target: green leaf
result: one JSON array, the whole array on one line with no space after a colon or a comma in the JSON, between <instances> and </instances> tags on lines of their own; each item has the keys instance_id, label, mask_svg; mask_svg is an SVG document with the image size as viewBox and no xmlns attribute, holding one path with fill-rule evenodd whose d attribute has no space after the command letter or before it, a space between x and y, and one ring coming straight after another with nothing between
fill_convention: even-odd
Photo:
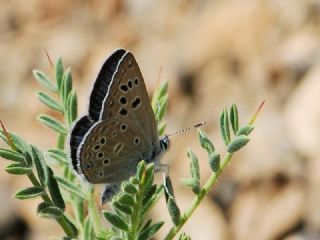
<instances>
[{"instance_id":1,"label":"green leaf","mask_svg":"<svg viewBox=\"0 0 320 240\"><path fill-rule=\"evenodd\" d=\"M239 128L239 127L238 110L236 105L234 104L232 104L230 111L230 120L233 132L235 133L233 134L236 134Z\"/></svg>"},{"instance_id":2,"label":"green leaf","mask_svg":"<svg viewBox=\"0 0 320 240\"><path fill-rule=\"evenodd\" d=\"M45 193L43 188L41 187L30 187L28 188L27 188L20 190L15 193L14 197L18 199L26 199L33 198L38 196L42 196Z\"/></svg>"},{"instance_id":3,"label":"green leaf","mask_svg":"<svg viewBox=\"0 0 320 240\"><path fill-rule=\"evenodd\" d=\"M161 121L163 118L166 112L168 103L168 95L165 95L159 102L158 108L157 111L157 117L158 121Z\"/></svg>"},{"instance_id":4,"label":"green leaf","mask_svg":"<svg viewBox=\"0 0 320 240\"><path fill-rule=\"evenodd\" d=\"M85 220L84 225L83 236L84 234L84 239L92 239L93 235L93 228L89 215L88 215Z\"/></svg>"},{"instance_id":5,"label":"green leaf","mask_svg":"<svg viewBox=\"0 0 320 240\"><path fill-rule=\"evenodd\" d=\"M38 82L41 85L45 88L49 90L49 91L56 92L57 92L57 88L49 79L46 75L46 74L41 71L37 70L33 70L33 74L35 78Z\"/></svg>"},{"instance_id":6,"label":"green leaf","mask_svg":"<svg viewBox=\"0 0 320 240\"><path fill-rule=\"evenodd\" d=\"M165 191L165 196L167 202L169 197L170 196L175 197L173 188L171 180L169 176L166 176L165 181L164 187Z\"/></svg>"},{"instance_id":7,"label":"green leaf","mask_svg":"<svg viewBox=\"0 0 320 240\"><path fill-rule=\"evenodd\" d=\"M198 181L200 181L200 173L198 159L197 157L189 147L187 150L187 155L190 160L191 160L190 163L191 176Z\"/></svg>"},{"instance_id":8,"label":"green leaf","mask_svg":"<svg viewBox=\"0 0 320 240\"><path fill-rule=\"evenodd\" d=\"M50 96L45 93L41 92L38 92L37 95L38 99L44 104L50 108L57 111L62 113L64 112L63 107Z\"/></svg>"},{"instance_id":9,"label":"green leaf","mask_svg":"<svg viewBox=\"0 0 320 240\"><path fill-rule=\"evenodd\" d=\"M154 163L151 163L147 165L145 171L145 176L143 185L143 189L144 191L148 191L151 186L152 186L154 179Z\"/></svg>"},{"instance_id":10,"label":"green leaf","mask_svg":"<svg viewBox=\"0 0 320 240\"><path fill-rule=\"evenodd\" d=\"M64 71L64 69L61 57L59 57L56 62L55 67L55 76L57 84L59 90L61 90L62 80L63 75Z\"/></svg>"},{"instance_id":11,"label":"green leaf","mask_svg":"<svg viewBox=\"0 0 320 240\"><path fill-rule=\"evenodd\" d=\"M160 136L164 135L165 130L167 126L167 123L162 121L163 122L158 123L158 132L159 136Z\"/></svg>"},{"instance_id":12,"label":"green leaf","mask_svg":"<svg viewBox=\"0 0 320 240\"><path fill-rule=\"evenodd\" d=\"M42 153L36 146L32 145L31 146L33 153L33 157L37 172L40 182L43 187L46 187L48 183L48 168L45 161Z\"/></svg>"},{"instance_id":13,"label":"green leaf","mask_svg":"<svg viewBox=\"0 0 320 240\"><path fill-rule=\"evenodd\" d=\"M54 176L52 169L49 166L48 168L48 188L53 204L59 208L64 210L65 208L65 203L63 198L57 181Z\"/></svg>"},{"instance_id":14,"label":"green leaf","mask_svg":"<svg viewBox=\"0 0 320 240\"><path fill-rule=\"evenodd\" d=\"M179 240L191 240L191 237L187 235L185 235L187 234L183 232L181 235L180 233Z\"/></svg>"},{"instance_id":15,"label":"green leaf","mask_svg":"<svg viewBox=\"0 0 320 240\"><path fill-rule=\"evenodd\" d=\"M86 198L86 196L79 187L67 179L62 177L56 176L55 177L55 178L58 182L61 187L66 190L72 194L74 194L81 198L85 200Z\"/></svg>"},{"instance_id":16,"label":"green leaf","mask_svg":"<svg viewBox=\"0 0 320 240\"><path fill-rule=\"evenodd\" d=\"M20 163L15 163L8 165L5 169L5 171L11 174L17 175L30 174L32 173L32 169L31 167L27 167L24 165Z\"/></svg>"},{"instance_id":17,"label":"green leaf","mask_svg":"<svg viewBox=\"0 0 320 240\"><path fill-rule=\"evenodd\" d=\"M230 135L229 124L228 113L226 109L224 109L220 116L220 128L222 136L226 146L229 144L230 140Z\"/></svg>"},{"instance_id":18,"label":"green leaf","mask_svg":"<svg viewBox=\"0 0 320 240\"><path fill-rule=\"evenodd\" d=\"M56 119L48 115L43 114L38 116L38 120L43 124L57 132L64 135L68 134L66 129L62 124L61 122L60 122Z\"/></svg>"},{"instance_id":19,"label":"green leaf","mask_svg":"<svg viewBox=\"0 0 320 240\"><path fill-rule=\"evenodd\" d=\"M63 103L64 103L66 108L68 107L67 104L67 99L72 89L72 80L71 69L69 68L67 68L63 75L62 82L61 90Z\"/></svg>"},{"instance_id":20,"label":"green leaf","mask_svg":"<svg viewBox=\"0 0 320 240\"><path fill-rule=\"evenodd\" d=\"M135 194L137 193L137 189L134 184L133 184L129 182L124 182L123 186L122 187L123 191L128 193L131 194Z\"/></svg>"},{"instance_id":21,"label":"green leaf","mask_svg":"<svg viewBox=\"0 0 320 240\"><path fill-rule=\"evenodd\" d=\"M138 179L140 182L144 181L144 177L146 165L146 162L144 161L140 161L137 167L137 174L136 174Z\"/></svg>"},{"instance_id":22,"label":"green leaf","mask_svg":"<svg viewBox=\"0 0 320 240\"><path fill-rule=\"evenodd\" d=\"M50 149L47 151L47 155L52 159L59 163L59 164L64 166L67 165L68 167L69 163L68 158L66 154L65 155L64 151L57 149Z\"/></svg>"},{"instance_id":23,"label":"green leaf","mask_svg":"<svg viewBox=\"0 0 320 240\"><path fill-rule=\"evenodd\" d=\"M69 93L67 101L68 110L68 114L69 124L70 125L76 120L77 116L77 107L78 109L77 101L77 97L75 89L74 89Z\"/></svg>"},{"instance_id":24,"label":"green leaf","mask_svg":"<svg viewBox=\"0 0 320 240\"><path fill-rule=\"evenodd\" d=\"M160 85L161 86L157 88L153 96L152 101L152 107L154 112L156 113L156 110L158 106L157 106L159 101L167 94L168 88L168 81L164 82Z\"/></svg>"},{"instance_id":25,"label":"green leaf","mask_svg":"<svg viewBox=\"0 0 320 240\"><path fill-rule=\"evenodd\" d=\"M204 132L200 129L198 129L198 135L199 141L203 149L204 148L208 153L208 154L212 153L214 151L214 147L212 143Z\"/></svg>"},{"instance_id":26,"label":"green leaf","mask_svg":"<svg viewBox=\"0 0 320 240\"><path fill-rule=\"evenodd\" d=\"M33 163L32 156L32 151L30 145L25 142L19 135L12 133L10 135L12 140L14 144L17 149L18 152L22 154L25 158L25 163L30 167L32 167Z\"/></svg>"},{"instance_id":27,"label":"green leaf","mask_svg":"<svg viewBox=\"0 0 320 240\"><path fill-rule=\"evenodd\" d=\"M139 183L139 181L137 177L138 175L138 174L137 172L137 176L134 176L130 177L129 181L131 181L129 182L135 185L138 185ZM139 168L138 166L137 170Z\"/></svg>"},{"instance_id":28,"label":"green leaf","mask_svg":"<svg viewBox=\"0 0 320 240\"><path fill-rule=\"evenodd\" d=\"M217 172L219 170L220 166L220 154L214 152L210 154L209 157L209 163L210 167L213 172Z\"/></svg>"},{"instance_id":29,"label":"green leaf","mask_svg":"<svg viewBox=\"0 0 320 240\"><path fill-rule=\"evenodd\" d=\"M112 224L113 226L122 230L127 231L129 230L129 225L119 216L109 211L102 211L103 214L106 220Z\"/></svg>"},{"instance_id":30,"label":"green leaf","mask_svg":"<svg viewBox=\"0 0 320 240\"><path fill-rule=\"evenodd\" d=\"M182 184L186 186L187 187L194 189L195 189L197 195L198 192L200 192L200 187L199 183L196 179L192 178L181 178L180 180Z\"/></svg>"},{"instance_id":31,"label":"green leaf","mask_svg":"<svg viewBox=\"0 0 320 240\"><path fill-rule=\"evenodd\" d=\"M156 192L157 188L157 185L155 184L153 184L145 193L142 200L142 205L145 205L153 196Z\"/></svg>"},{"instance_id":32,"label":"green leaf","mask_svg":"<svg viewBox=\"0 0 320 240\"><path fill-rule=\"evenodd\" d=\"M124 213L128 215L130 215L134 212L133 211L132 207L123 205L117 201L117 196L113 202L112 201L112 206L116 209L117 209Z\"/></svg>"},{"instance_id":33,"label":"green leaf","mask_svg":"<svg viewBox=\"0 0 320 240\"><path fill-rule=\"evenodd\" d=\"M125 193L120 193L120 194L117 198L117 200L121 205L130 206L130 207L134 205L134 201L135 201L131 194Z\"/></svg>"},{"instance_id":34,"label":"green leaf","mask_svg":"<svg viewBox=\"0 0 320 240\"><path fill-rule=\"evenodd\" d=\"M248 126L245 126L239 129L236 134L238 136L243 135L248 136L254 129L254 127L250 125L246 125Z\"/></svg>"},{"instance_id":35,"label":"green leaf","mask_svg":"<svg viewBox=\"0 0 320 240\"><path fill-rule=\"evenodd\" d=\"M37 210L37 214L41 217L46 218L50 218L54 219L61 218L63 215L63 211L57 207L49 204L45 202L43 202L39 204Z\"/></svg>"},{"instance_id":36,"label":"green leaf","mask_svg":"<svg viewBox=\"0 0 320 240\"><path fill-rule=\"evenodd\" d=\"M239 150L243 147L249 142L249 140L251 139L246 136L238 136L227 146L227 150L229 153L233 153Z\"/></svg>"},{"instance_id":37,"label":"green leaf","mask_svg":"<svg viewBox=\"0 0 320 240\"><path fill-rule=\"evenodd\" d=\"M62 218L63 218L65 222L68 226L69 231L72 231L68 234L75 238L78 236L78 231L73 222L65 215L63 215Z\"/></svg>"},{"instance_id":38,"label":"green leaf","mask_svg":"<svg viewBox=\"0 0 320 240\"><path fill-rule=\"evenodd\" d=\"M1 157L5 159L10 160L17 162L23 162L25 159L23 155L17 152L7 149L0 148L0 157Z\"/></svg>"},{"instance_id":39,"label":"green leaf","mask_svg":"<svg viewBox=\"0 0 320 240\"><path fill-rule=\"evenodd\" d=\"M147 240L149 239L163 226L164 222L160 222L156 223L148 227L142 231L138 237L138 240Z\"/></svg>"},{"instance_id":40,"label":"green leaf","mask_svg":"<svg viewBox=\"0 0 320 240\"><path fill-rule=\"evenodd\" d=\"M171 196L170 196L167 203L167 207L173 223L175 224L175 226L179 225L180 221L180 210L176 203L175 199Z\"/></svg>"}]
</instances>

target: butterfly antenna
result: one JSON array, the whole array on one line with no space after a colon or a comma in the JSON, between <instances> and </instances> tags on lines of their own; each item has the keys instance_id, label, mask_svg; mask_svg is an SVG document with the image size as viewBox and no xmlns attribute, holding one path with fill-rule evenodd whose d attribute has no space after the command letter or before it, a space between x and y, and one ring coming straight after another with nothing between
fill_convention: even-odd
<instances>
[{"instance_id":1,"label":"butterfly antenna","mask_svg":"<svg viewBox=\"0 0 320 240\"><path fill-rule=\"evenodd\" d=\"M205 122L200 122L190 127L179 130L169 134L164 135L167 137L168 137L179 134L185 132L189 131L195 128L197 128L207 123Z\"/></svg>"}]
</instances>

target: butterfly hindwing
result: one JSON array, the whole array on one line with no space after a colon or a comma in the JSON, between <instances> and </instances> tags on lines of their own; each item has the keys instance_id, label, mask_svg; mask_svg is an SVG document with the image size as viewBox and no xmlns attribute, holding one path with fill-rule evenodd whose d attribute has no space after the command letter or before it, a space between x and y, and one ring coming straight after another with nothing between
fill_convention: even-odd
<instances>
[{"instance_id":1,"label":"butterfly hindwing","mask_svg":"<svg viewBox=\"0 0 320 240\"><path fill-rule=\"evenodd\" d=\"M154 149L151 144L147 136L142 132L140 127L133 122L122 117L102 121L94 124L85 137L83 142L78 151L78 157L81 159L80 164L81 171L85 178L92 183L111 183L125 180L135 173L138 162L145 157L150 157L153 153Z\"/></svg>"}]
</instances>

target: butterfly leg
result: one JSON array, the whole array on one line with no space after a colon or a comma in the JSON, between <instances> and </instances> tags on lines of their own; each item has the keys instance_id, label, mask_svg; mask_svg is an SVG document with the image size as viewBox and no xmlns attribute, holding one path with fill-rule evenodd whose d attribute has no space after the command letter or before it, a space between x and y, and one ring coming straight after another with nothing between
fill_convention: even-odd
<instances>
[{"instance_id":1,"label":"butterfly leg","mask_svg":"<svg viewBox=\"0 0 320 240\"><path fill-rule=\"evenodd\" d=\"M167 164L156 164L155 167L155 172L161 172L165 174L165 176L168 176L169 174L169 165Z\"/></svg>"},{"instance_id":2,"label":"butterfly leg","mask_svg":"<svg viewBox=\"0 0 320 240\"><path fill-rule=\"evenodd\" d=\"M120 191L121 183L109 183L105 185L104 189L101 193L101 205L102 205L110 201L111 201L112 197L118 193Z\"/></svg>"}]
</instances>

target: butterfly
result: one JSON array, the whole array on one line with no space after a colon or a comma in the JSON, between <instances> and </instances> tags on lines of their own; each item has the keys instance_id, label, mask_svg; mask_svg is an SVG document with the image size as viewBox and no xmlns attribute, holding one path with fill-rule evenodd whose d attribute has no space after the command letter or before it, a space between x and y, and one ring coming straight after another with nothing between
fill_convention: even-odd
<instances>
[{"instance_id":1,"label":"butterfly","mask_svg":"<svg viewBox=\"0 0 320 240\"><path fill-rule=\"evenodd\" d=\"M122 180L123 181L136 173L137 164L143 159L148 163L154 162L156 169L161 167L159 160L161 156L169 147L169 138L166 136L159 138L156 118L151 106L144 80L139 67L132 53L124 49L118 49L108 57L102 66L100 71L94 83L89 102L88 114L82 117L76 121L71 132L70 141L71 162L75 171L87 181L94 184L103 183L105 187L101 195L101 203L103 204L111 200L113 196L119 192Z\"/></svg>"}]
</instances>

